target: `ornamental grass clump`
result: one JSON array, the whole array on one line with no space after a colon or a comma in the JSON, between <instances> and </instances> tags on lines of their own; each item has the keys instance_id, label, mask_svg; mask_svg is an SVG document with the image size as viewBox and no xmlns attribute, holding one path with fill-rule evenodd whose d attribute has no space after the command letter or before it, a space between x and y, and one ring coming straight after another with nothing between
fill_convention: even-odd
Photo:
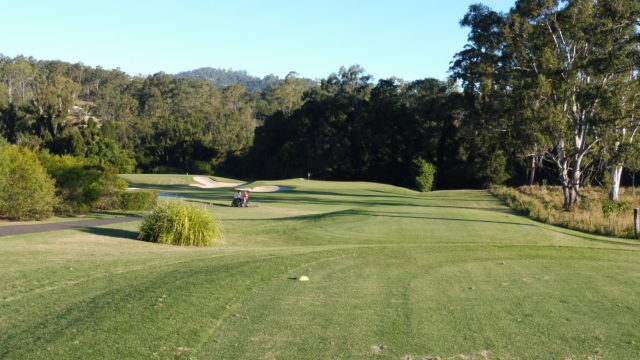
<instances>
[{"instance_id":1,"label":"ornamental grass clump","mask_svg":"<svg viewBox=\"0 0 640 360\"><path fill-rule=\"evenodd\" d=\"M180 203L174 203L158 208L152 213L146 217L141 226L139 237L140 240L165 244L185 246L212 246L216 240L220 240L221 236L221 230L217 219L207 212L205 209Z\"/></svg>"}]
</instances>

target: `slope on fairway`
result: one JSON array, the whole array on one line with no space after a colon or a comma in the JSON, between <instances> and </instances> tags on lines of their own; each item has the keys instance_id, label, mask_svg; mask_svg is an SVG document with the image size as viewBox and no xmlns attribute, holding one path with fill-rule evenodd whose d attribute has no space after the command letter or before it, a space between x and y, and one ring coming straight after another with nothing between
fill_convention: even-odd
<instances>
[{"instance_id":1,"label":"slope on fairway","mask_svg":"<svg viewBox=\"0 0 640 360\"><path fill-rule=\"evenodd\" d=\"M208 249L178 248L135 241L136 224L0 238L0 358L15 359L239 359L432 358L521 359L629 359L640 358L636 317L640 308L640 255L636 242L588 235L540 224L514 214L494 198L482 191L446 191L424 194L381 184L288 180L256 183L251 186L289 186L292 192L251 194L253 208L229 208L232 189L195 189L189 176L127 175L128 182L186 196L187 201L205 204L222 221L226 234L223 245ZM312 280L303 284L294 279L305 274Z\"/></svg>"}]
</instances>

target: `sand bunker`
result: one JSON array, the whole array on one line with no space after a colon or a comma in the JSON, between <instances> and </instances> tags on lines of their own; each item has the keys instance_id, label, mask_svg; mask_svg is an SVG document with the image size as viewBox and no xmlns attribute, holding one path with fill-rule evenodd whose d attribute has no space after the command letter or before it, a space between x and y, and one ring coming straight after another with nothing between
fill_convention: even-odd
<instances>
[{"instance_id":1,"label":"sand bunker","mask_svg":"<svg viewBox=\"0 0 640 360\"><path fill-rule=\"evenodd\" d=\"M287 191L292 189L291 187L283 186L258 186L258 187L246 189L247 191L254 192L260 192L264 193L268 192L272 192Z\"/></svg>"},{"instance_id":2,"label":"sand bunker","mask_svg":"<svg viewBox=\"0 0 640 360\"><path fill-rule=\"evenodd\" d=\"M216 181L209 177L201 176L195 176L192 178L200 184L193 184L189 185L195 187L208 189L213 188L217 188L236 187L249 184L250 183L234 183L222 182ZM236 188L236 190L265 193L270 192L288 191L292 189L291 187L270 185L271 186L260 186L252 188Z\"/></svg>"},{"instance_id":3,"label":"sand bunker","mask_svg":"<svg viewBox=\"0 0 640 360\"><path fill-rule=\"evenodd\" d=\"M234 187L239 186L245 183L232 183L222 182L216 181L211 178L202 176L196 176L192 178L201 184L191 184L190 186L209 189L210 188L215 188Z\"/></svg>"}]
</instances>

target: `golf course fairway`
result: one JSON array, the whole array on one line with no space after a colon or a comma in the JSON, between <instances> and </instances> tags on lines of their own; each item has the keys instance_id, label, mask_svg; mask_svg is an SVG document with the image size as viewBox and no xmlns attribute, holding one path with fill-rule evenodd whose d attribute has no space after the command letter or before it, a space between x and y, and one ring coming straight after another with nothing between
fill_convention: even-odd
<instances>
[{"instance_id":1,"label":"golf course fairway","mask_svg":"<svg viewBox=\"0 0 640 360\"><path fill-rule=\"evenodd\" d=\"M513 212L486 191L439 191L423 193L375 183L308 181L299 179L252 183L248 187L264 186L291 190L251 194L252 208L231 208L233 188L198 188L190 175L125 175L131 186L156 189L185 198L162 198L162 201L185 201L206 206L223 224L224 240L212 248L186 248L136 241L140 221L83 229L0 237L0 359L439 359L640 359L640 242L585 234L532 221ZM298 281L299 276L307 276L309 281Z\"/></svg>"}]
</instances>

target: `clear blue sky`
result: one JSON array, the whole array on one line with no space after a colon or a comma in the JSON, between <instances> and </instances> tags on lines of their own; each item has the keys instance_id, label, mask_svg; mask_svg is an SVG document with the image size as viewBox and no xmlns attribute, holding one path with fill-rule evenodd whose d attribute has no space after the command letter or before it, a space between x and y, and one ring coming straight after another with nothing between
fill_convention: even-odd
<instances>
[{"instance_id":1,"label":"clear blue sky","mask_svg":"<svg viewBox=\"0 0 640 360\"><path fill-rule=\"evenodd\" d=\"M459 21L472 3L481 2L499 11L507 11L516 0L489 0L483 1L461 0L235 0L220 1L190 0L111 0L107 1L31 0L0 0L0 53L9 56L24 55L46 60L60 60L112 69L117 67L132 75L160 72L173 73L204 67L244 70L253 75L263 76L271 73L282 77L292 70L307 78L323 78L345 66L359 64L377 79L393 76L409 80L431 77L445 79L452 56L466 44L467 30L460 28Z\"/></svg>"}]
</instances>

